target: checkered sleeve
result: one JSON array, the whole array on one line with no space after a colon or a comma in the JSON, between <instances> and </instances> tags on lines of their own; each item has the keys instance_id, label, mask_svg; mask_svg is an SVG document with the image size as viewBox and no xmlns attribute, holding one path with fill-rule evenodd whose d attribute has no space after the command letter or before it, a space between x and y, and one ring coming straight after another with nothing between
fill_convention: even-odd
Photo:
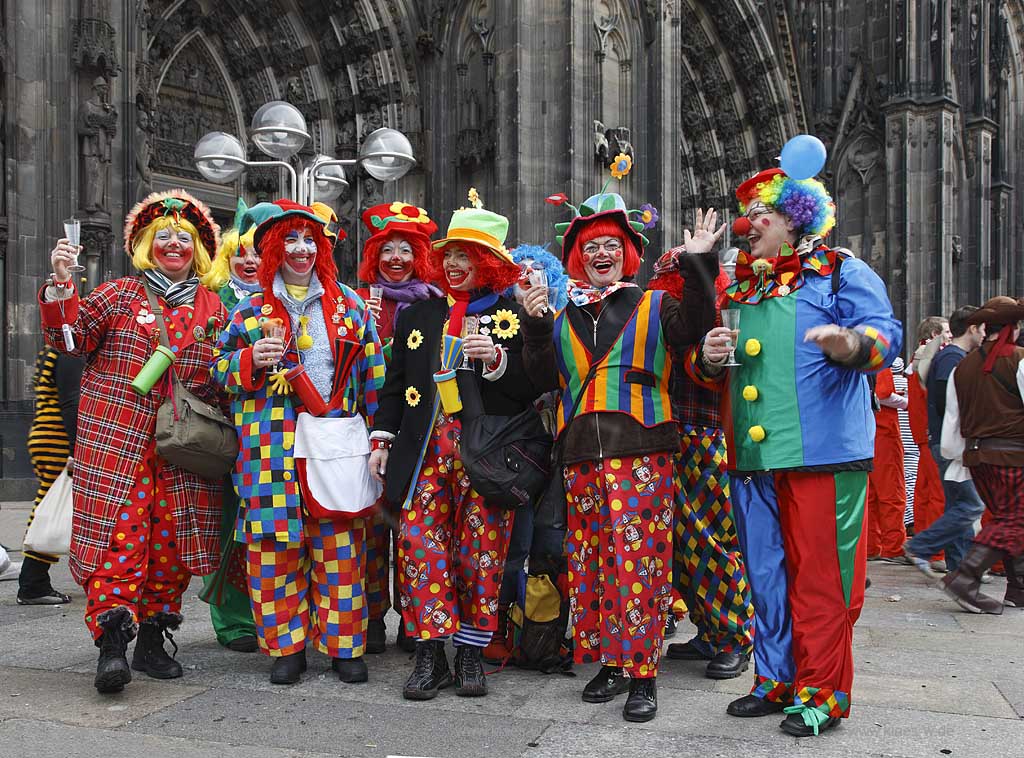
<instances>
[{"instance_id":1,"label":"checkered sleeve","mask_svg":"<svg viewBox=\"0 0 1024 758\"><path fill-rule=\"evenodd\" d=\"M65 345L62 328L65 323L71 326L75 347L71 354L86 355L95 351L103 340L107 327L116 311L119 294L116 282L106 282L96 288L84 298L79 298L76 291L62 301L46 302L43 289L39 294L41 320L46 343L61 352L69 352Z\"/></svg>"},{"instance_id":2,"label":"checkered sleeve","mask_svg":"<svg viewBox=\"0 0 1024 758\"><path fill-rule=\"evenodd\" d=\"M682 363L686 375L697 385L705 389L716 391L721 391L724 380L727 372L721 371L716 375L709 374L705 369L700 356L703 345L703 339L700 343L688 349L684 355Z\"/></svg>"},{"instance_id":3,"label":"checkered sleeve","mask_svg":"<svg viewBox=\"0 0 1024 758\"><path fill-rule=\"evenodd\" d=\"M262 335L258 319L253 311L249 308L238 306L232 312L228 326L221 332L214 349L210 370L213 380L229 394L239 394L257 391L265 383L266 371L253 365L253 353L252 346Z\"/></svg>"},{"instance_id":4,"label":"checkered sleeve","mask_svg":"<svg viewBox=\"0 0 1024 758\"><path fill-rule=\"evenodd\" d=\"M381 342L377 332L375 321L371 318L367 318L363 326L362 335L363 352L359 364L359 373L363 390L358 401L361 412L367 420L368 424L372 427L373 417L377 410L379 401L378 396L383 387L385 378L385 359Z\"/></svg>"}]
</instances>

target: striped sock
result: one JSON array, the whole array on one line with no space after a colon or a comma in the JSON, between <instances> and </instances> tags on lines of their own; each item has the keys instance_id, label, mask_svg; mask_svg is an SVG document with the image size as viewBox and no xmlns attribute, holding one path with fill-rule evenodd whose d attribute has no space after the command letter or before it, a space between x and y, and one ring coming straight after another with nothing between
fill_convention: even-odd
<instances>
[{"instance_id":1,"label":"striped sock","mask_svg":"<svg viewBox=\"0 0 1024 758\"><path fill-rule=\"evenodd\" d=\"M453 636L453 642L455 646L470 646L483 648L487 646L493 635L493 631L479 629L464 623L462 623L458 631Z\"/></svg>"}]
</instances>

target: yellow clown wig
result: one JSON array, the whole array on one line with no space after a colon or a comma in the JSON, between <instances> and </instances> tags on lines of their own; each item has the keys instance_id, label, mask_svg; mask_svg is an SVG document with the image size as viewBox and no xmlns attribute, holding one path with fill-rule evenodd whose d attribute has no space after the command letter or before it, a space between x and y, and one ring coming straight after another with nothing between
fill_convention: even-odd
<instances>
[{"instance_id":1,"label":"yellow clown wig","mask_svg":"<svg viewBox=\"0 0 1024 758\"><path fill-rule=\"evenodd\" d=\"M231 278L231 258L242 255L242 248L251 249L255 247L254 238L255 226L243 235L240 235L237 229L231 229L221 236L221 245L213 261L210 269L201 279L202 285L211 291L218 292Z\"/></svg>"},{"instance_id":2,"label":"yellow clown wig","mask_svg":"<svg viewBox=\"0 0 1024 758\"><path fill-rule=\"evenodd\" d=\"M132 262L135 269L139 271L158 269L152 253L153 241L157 232L163 229L170 228L175 231L185 231L192 236L194 246L193 251L192 269L195 275L202 277L210 271L212 265L210 255L200 238L198 231L194 225L183 217L176 218L169 216L160 216L155 219L138 234L132 241Z\"/></svg>"}]
</instances>

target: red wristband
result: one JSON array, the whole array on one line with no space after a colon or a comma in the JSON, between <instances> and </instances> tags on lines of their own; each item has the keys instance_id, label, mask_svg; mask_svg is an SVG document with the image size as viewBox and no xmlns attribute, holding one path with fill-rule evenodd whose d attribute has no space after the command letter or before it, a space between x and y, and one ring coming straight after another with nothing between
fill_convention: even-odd
<instances>
[{"instance_id":1,"label":"red wristband","mask_svg":"<svg viewBox=\"0 0 1024 758\"><path fill-rule=\"evenodd\" d=\"M390 450L392 446L392 441L381 438L373 438L370 440L371 450Z\"/></svg>"}]
</instances>

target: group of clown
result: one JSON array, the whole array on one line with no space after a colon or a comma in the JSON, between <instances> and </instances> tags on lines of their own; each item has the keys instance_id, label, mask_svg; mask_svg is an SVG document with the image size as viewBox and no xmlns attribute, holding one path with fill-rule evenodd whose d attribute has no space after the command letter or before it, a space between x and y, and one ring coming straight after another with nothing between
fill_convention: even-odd
<instances>
[{"instance_id":1,"label":"group of clown","mask_svg":"<svg viewBox=\"0 0 1024 758\"><path fill-rule=\"evenodd\" d=\"M601 665L581 693L585 703L607 702L626 692L623 717L640 723L655 717L663 641L683 603L698 633L687 643L669 645L666 657L705 662L709 678L736 678L755 660L753 691L728 706L735 717L784 713L783 730L798 736L817 734L849 715L853 672L851 643L865 588L865 498L874 440L867 375L886 367L900 349L900 330L881 281L865 264L822 243L835 223L835 208L823 185L770 168L739 186L736 232L751 244L739 254L734 281L720 267L717 248L725 229L712 209L699 214L679 245L658 258L646 290L636 282L657 212L648 204L635 211L607 187L576 207L562 192L546 198L557 231L555 253L531 244L508 250L508 218L486 209L474 189L437 240L437 224L418 205L392 201L366 209L359 291L339 281L333 248L346 234L328 206L280 200L239 207L234 228L222 236L207 207L181 189L149 196L126 219L125 247L137 272L79 297L67 268L77 250L62 239L51 253L54 274L39 293L44 333L55 349L86 355L75 465L75 509L71 569L87 595L86 621L100 651L95 687L102 692L121 691L135 670L160 679L182 676L182 667L163 647L181 621L182 596L193 574L202 576L219 642L233 650L268 654L272 683L299 682L311 647L327 656L342 683L367 682L366 655L385 652L389 608L401 617L394 643L416 655L403 697L426 701L452 685L457 696L483 696L489 691L484 662L508 660L516 582L505 564L531 540L532 510L495 507L479 494L462 460L460 411L438 389L449 368L493 417L546 407L555 443L551 471L564 482L566 526L562 541L574 662ZM195 395L223 408L238 432L239 458L225 482L208 480L167 462L155 451L156 412L171 389L171 374ZM167 376L145 395L130 384L161 343L162 326L175 358ZM615 179L628 175L632 159L620 155L610 168ZM130 667L126 646L138 636Z\"/></svg>"}]
</instances>

